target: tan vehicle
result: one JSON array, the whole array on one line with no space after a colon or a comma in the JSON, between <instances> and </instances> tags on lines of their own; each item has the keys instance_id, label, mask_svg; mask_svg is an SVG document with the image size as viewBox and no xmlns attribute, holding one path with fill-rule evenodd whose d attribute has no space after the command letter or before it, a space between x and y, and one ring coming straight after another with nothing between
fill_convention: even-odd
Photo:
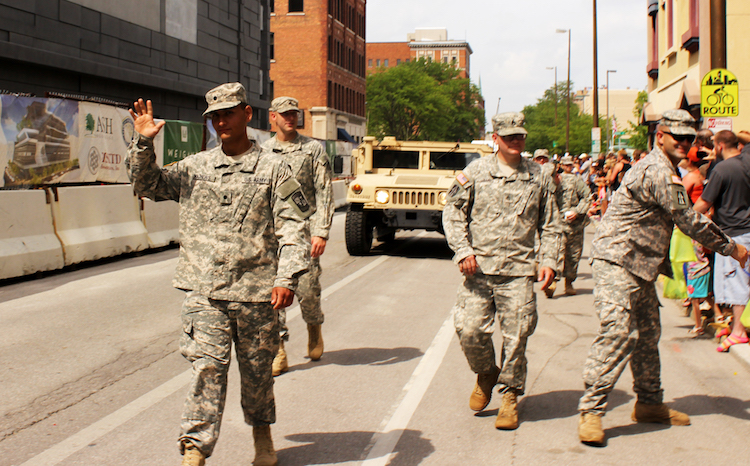
<instances>
[{"instance_id":1,"label":"tan vehicle","mask_svg":"<svg viewBox=\"0 0 750 466\"><path fill-rule=\"evenodd\" d=\"M397 230L425 230L442 232L442 211L446 201L446 196L458 172L474 159L492 153L492 148L484 144L414 141L398 141L389 136L379 142L373 137L365 137L363 142L352 154L352 160L356 165L356 177L348 186L347 201L350 205L346 218L345 236L347 249L351 255L367 255L371 250L373 238L385 242L394 240Z\"/></svg>"}]
</instances>

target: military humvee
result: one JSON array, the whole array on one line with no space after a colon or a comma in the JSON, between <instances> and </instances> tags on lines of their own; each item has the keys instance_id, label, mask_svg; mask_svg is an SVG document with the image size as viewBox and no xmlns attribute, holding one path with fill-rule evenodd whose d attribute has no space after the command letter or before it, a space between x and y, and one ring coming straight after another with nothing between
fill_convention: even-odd
<instances>
[{"instance_id":1,"label":"military humvee","mask_svg":"<svg viewBox=\"0 0 750 466\"><path fill-rule=\"evenodd\" d=\"M425 230L442 232L442 211L449 190L457 173L473 160L493 152L490 146L483 144L415 141L398 141L392 137L387 137L379 142L373 137L365 137L363 143L352 152L352 163L356 165L356 178L348 185L347 200L350 206L346 216L345 237L347 251L352 255L367 255L371 249L373 238L385 242L394 240L397 230Z\"/></svg>"}]
</instances>

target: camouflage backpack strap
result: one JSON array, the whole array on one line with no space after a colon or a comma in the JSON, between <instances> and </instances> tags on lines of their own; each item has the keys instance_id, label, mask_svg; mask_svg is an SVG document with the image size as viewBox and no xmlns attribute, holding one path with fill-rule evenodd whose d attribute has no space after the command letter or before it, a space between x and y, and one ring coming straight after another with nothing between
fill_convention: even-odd
<instances>
[{"instance_id":1,"label":"camouflage backpack strap","mask_svg":"<svg viewBox=\"0 0 750 466\"><path fill-rule=\"evenodd\" d=\"M299 216L303 219L307 219L312 215L313 211L312 207L302 192L300 184L294 177L290 177L279 185L276 191L277 196L288 203Z\"/></svg>"}]
</instances>

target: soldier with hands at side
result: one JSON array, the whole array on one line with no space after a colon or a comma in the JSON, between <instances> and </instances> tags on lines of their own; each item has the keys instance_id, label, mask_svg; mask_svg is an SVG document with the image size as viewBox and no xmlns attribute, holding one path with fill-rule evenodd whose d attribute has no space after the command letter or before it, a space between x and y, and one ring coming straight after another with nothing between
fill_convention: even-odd
<instances>
[{"instance_id":1,"label":"soldier with hands at side","mask_svg":"<svg viewBox=\"0 0 750 466\"><path fill-rule=\"evenodd\" d=\"M239 83L226 83L206 93L208 107L204 114L209 116L221 142L220 146L188 157L162 169L156 164L153 140L165 123L154 123L152 101L138 100L131 111L137 133L128 150L127 165L135 193L156 201L173 200L180 204L180 255L172 285L187 292L182 308L181 352L192 364L193 372L181 421L180 449L183 454L183 466L203 466L213 450L218 438L226 398L227 378L233 341L240 372L242 406L246 423L252 425L255 445L255 465L277 465L270 428L276 419L271 366L278 347L278 310L291 304L298 278L309 266L309 242L303 220L312 210L286 162L278 156L261 152L259 145L247 137L247 125L252 117L252 108L247 103L244 87Z\"/></svg>"},{"instance_id":2,"label":"soldier with hands at side","mask_svg":"<svg viewBox=\"0 0 750 466\"><path fill-rule=\"evenodd\" d=\"M455 254L454 259L464 276L454 309L456 329L462 349L472 370L477 374L477 382L470 398L470 409L480 412L489 404L495 384L499 384L503 399L495 424L497 429L516 429L518 425L517 396L524 394L527 365L525 350L528 337L534 332L537 321L536 299L533 287L536 278L545 290L553 281L561 243L561 226L555 200L555 184L539 164L522 158L527 132L524 128L524 116L520 113L504 113L493 116L493 140L498 148L495 155L475 160L459 173L448 195L443 214L443 226L448 243ZM503 346L498 369L492 336L495 319L498 320L503 337ZM540 234L540 272L535 276L535 238Z\"/></svg>"},{"instance_id":3,"label":"soldier with hands at side","mask_svg":"<svg viewBox=\"0 0 750 466\"><path fill-rule=\"evenodd\" d=\"M594 303L601 327L590 349L583 373L585 391L579 403L579 439L586 444L600 446L606 441L601 419L605 412L608 396L625 367L630 362L637 399L631 418L636 422L662 423L668 425L690 425L689 415L668 408L663 402L658 344L661 332L659 313L660 305L654 284L658 274L671 275L668 251L674 226L703 245L723 255L730 255L744 265L747 258L747 250L726 236L717 225L691 208L689 198L676 169L680 161L685 158L695 137L694 120L687 111L678 109L666 111L658 123L655 148L626 173L597 229L592 245L592 269L595 280Z\"/></svg>"},{"instance_id":4,"label":"soldier with hands at side","mask_svg":"<svg viewBox=\"0 0 750 466\"><path fill-rule=\"evenodd\" d=\"M320 278L322 271L319 257L324 253L332 222L334 210L330 162L328 156L319 142L297 133L297 124L299 115L298 101L291 97L278 97L272 101L269 111L277 130L276 135L263 144L264 150L279 154L290 166L306 197L311 204L313 212L306 222L311 236L311 258L309 271L300 276L298 286L295 292L299 302L302 316L308 327L308 355L313 362L319 360L323 353L324 347L321 327L324 321L324 316L321 306L321 291ZM284 344L289 338L286 322L286 311L282 309L279 313L281 339L279 349L273 364L273 375L277 376L288 370L288 362Z\"/></svg>"}]
</instances>

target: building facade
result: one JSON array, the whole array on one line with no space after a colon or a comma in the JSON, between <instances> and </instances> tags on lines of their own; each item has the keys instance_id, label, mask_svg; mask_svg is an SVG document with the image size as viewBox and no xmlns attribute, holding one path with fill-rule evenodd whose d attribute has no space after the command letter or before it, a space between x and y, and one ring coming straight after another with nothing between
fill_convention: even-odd
<instances>
[{"instance_id":1,"label":"building facade","mask_svg":"<svg viewBox=\"0 0 750 466\"><path fill-rule=\"evenodd\" d=\"M302 112L298 130L301 134L324 140L345 140L349 138L359 143L366 134L365 99L365 28L366 0L272 0L270 25L272 34L272 56L270 70L273 96L291 96L297 98Z\"/></svg>"},{"instance_id":2,"label":"building facade","mask_svg":"<svg viewBox=\"0 0 750 466\"><path fill-rule=\"evenodd\" d=\"M98 0L38 0L32 1L0 0L0 89L14 93L29 93L42 97L47 93L94 97L127 104L140 97L153 100L157 118L202 121L206 91L221 83L239 81L247 88L249 102L256 111L252 126L263 129L268 126L267 110L270 102L268 0L134 0L127 2L106 2Z\"/></svg>"},{"instance_id":3,"label":"building facade","mask_svg":"<svg viewBox=\"0 0 750 466\"><path fill-rule=\"evenodd\" d=\"M621 133L630 129L630 122L634 125L638 125L638 119L634 114L634 110L636 105L636 101L639 91L634 89L610 89L608 93L606 86L598 90L598 108L600 118L606 121L608 115L612 121L609 131ZM574 92L573 102L580 108L581 112L589 115L593 115L593 93L591 87ZM610 140L614 141L622 139L623 144L629 136L625 134L618 135L610 134ZM601 129L602 133L602 145L607 139L607 127L605 122ZM621 136L617 139L615 136Z\"/></svg>"},{"instance_id":4,"label":"building facade","mask_svg":"<svg viewBox=\"0 0 750 466\"><path fill-rule=\"evenodd\" d=\"M750 104L750 62L747 58L747 51L750 46L750 31L746 26L750 18L750 3L746 0L648 0L648 62L646 71L649 77L648 89L649 101L645 108L641 121L653 126L663 111L673 108L682 108L691 112L696 119L700 119L701 87L702 78L713 69L726 68L736 76L739 84L739 116L731 118L733 131L750 130L750 110L745 106ZM708 127L709 123L707 118L701 121L702 127Z\"/></svg>"}]
</instances>

